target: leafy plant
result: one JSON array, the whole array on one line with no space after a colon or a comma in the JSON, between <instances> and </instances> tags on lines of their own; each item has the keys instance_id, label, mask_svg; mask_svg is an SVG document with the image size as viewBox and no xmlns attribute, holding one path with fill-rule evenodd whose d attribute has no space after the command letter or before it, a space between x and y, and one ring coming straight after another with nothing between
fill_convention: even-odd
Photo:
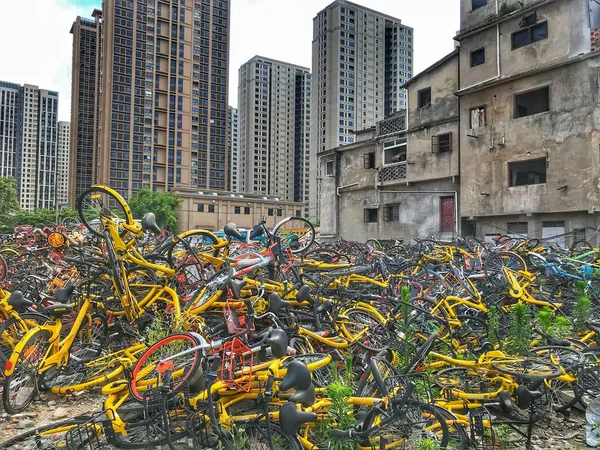
<instances>
[{"instance_id":1,"label":"leafy plant","mask_svg":"<svg viewBox=\"0 0 600 450\"><path fill-rule=\"evenodd\" d=\"M576 301L573 312L573 323L575 331L582 331L586 328L585 321L587 314L591 307L592 302L587 292L587 285L584 281L580 280L574 284L576 296Z\"/></svg>"},{"instance_id":2,"label":"leafy plant","mask_svg":"<svg viewBox=\"0 0 600 450\"><path fill-rule=\"evenodd\" d=\"M440 448L439 444L436 442L430 439L424 438L418 442L416 446L416 450L439 450Z\"/></svg>"},{"instance_id":3,"label":"leafy plant","mask_svg":"<svg viewBox=\"0 0 600 450\"><path fill-rule=\"evenodd\" d=\"M497 331L500 323L500 319L498 309L498 307L494 305L490 309L488 313L488 329L487 338L489 342L493 345L499 344L498 334Z\"/></svg>"},{"instance_id":4,"label":"leafy plant","mask_svg":"<svg viewBox=\"0 0 600 450\"><path fill-rule=\"evenodd\" d=\"M528 352L532 338L531 311L526 303L519 302L511 307L509 314L510 322L509 326L507 343L509 348L514 354L521 355L526 355Z\"/></svg>"},{"instance_id":5,"label":"leafy plant","mask_svg":"<svg viewBox=\"0 0 600 450\"><path fill-rule=\"evenodd\" d=\"M129 204L134 218L141 219L145 213L152 212L155 214L157 223L160 227L168 229L172 231L176 231L178 227L178 220L176 214L177 209L184 201L171 192L153 192L148 189L142 189L129 199Z\"/></svg>"},{"instance_id":6,"label":"leafy plant","mask_svg":"<svg viewBox=\"0 0 600 450\"><path fill-rule=\"evenodd\" d=\"M549 333L552 326L554 314L552 310L551 310L549 306L545 306L537 312L536 322L542 331L546 333Z\"/></svg>"}]
</instances>

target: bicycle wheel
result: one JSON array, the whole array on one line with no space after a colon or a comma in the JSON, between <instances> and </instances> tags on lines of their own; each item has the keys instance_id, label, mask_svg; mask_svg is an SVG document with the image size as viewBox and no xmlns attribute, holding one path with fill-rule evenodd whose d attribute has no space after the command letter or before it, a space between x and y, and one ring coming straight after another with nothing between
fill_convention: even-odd
<instances>
[{"instance_id":1,"label":"bicycle wheel","mask_svg":"<svg viewBox=\"0 0 600 450\"><path fill-rule=\"evenodd\" d=\"M347 318L341 321L341 325L347 337L354 342L367 351L378 352L386 348L392 337L393 337L379 317L373 313L362 309L354 308L347 310L344 314Z\"/></svg>"},{"instance_id":2,"label":"bicycle wheel","mask_svg":"<svg viewBox=\"0 0 600 450\"><path fill-rule=\"evenodd\" d=\"M500 380L493 381L487 379L480 374L467 368L459 367L452 367L439 371L435 376L435 383L442 389L457 390L464 393L477 395L488 394L497 392L502 383Z\"/></svg>"},{"instance_id":3,"label":"bicycle wheel","mask_svg":"<svg viewBox=\"0 0 600 450\"><path fill-rule=\"evenodd\" d=\"M519 271L526 271L527 269L525 262L518 254L512 252L504 251L502 252L498 252L488 257L484 264L484 273L489 281L496 286L501 287L507 286L508 282L506 279L504 272L504 267L514 272L517 280L521 279L515 274Z\"/></svg>"},{"instance_id":4,"label":"bicycle wheel","mask_svg":"<svg viewBox=\"0 0 600 450\"><path fill-rule=\"evenodd\" d=\"M131 371L130 390L132 397L140 401L145 401L144 391L140 387L145 386L158 387L162 384L157 369L157 364L168 357L173 364L172 377L174 381L169 390L171 394L177 392L184 387L193 376L198 368L202 357L202 350L198 349L177 357L172 356L186 350L190 350L199 345L199 341L192 334L178 333L167 337L158 341L147 350L138 360Z\"/></svg>"},{"instance_id":5,"label":"bicycle wheel","mask_svg":"<svg viewBox=\"0 0 600 450\"><path fill-rule=\"evenodd\" d=\"M502 373L510 375L521 379L538 380L552 379L560 376L562 372L560 367L554 364L542 360L530 358L509 358L505 360L492 361L491 366L496 370Z\"/></svg>"},{"instance_id":6,"label":"bicycle wheel","mask_svg":"<svg viewBox=\"0 0 600 450\"><path fill-rule=\"evenodd\" d=\"M238 442L238 448L253 449L259 450L272 448L278 450L301 450L302 447L296 437L286 435L274 424L270 425L271 437L269 441L266 424L252 423L243 427L243 436L240 440L244 442ZM240 443L244 446L239 447Z\"/></svg>"},{"instance_id":7,"label":"bicycle wheel","mask_svg":"<svg viewBox=\"0 0 600 450\"><path fill-rule=\"evenodd\" d=\"M184 311L188 313L198 313L206 309L220 297L226 288L233 274L233 269L227 268L218 272L207 280L206 284L192 295L192 297L185 302ZM186 300L183 297L182 300Z\"/></svg>"},{"instance_id":8,"label":"bicycle wheel","mask_svg":"<svg viewBox=\"0 0 600 450\"><path fill-rule=\"evenodd\" d=\"M273 230L273 235L281 238L287 243L294 254L301 254L313 245L315 238L315 231L313 225L306 219L299 217L288 217L277 224Z\"/></svg>"},{"instance_id":9,"label":"bicycle wheel","mask_svg":"<svg viewBox=\"0 0 600 450\"><path fill-rule=\"evenodd\" d=\"M98 237L103 237L104 226L102 220L111 220L117 224L124 223L130 226L134 225L133 217L130 208L122 197L115 191L109 188L98 186L93 186L82 193L78 201L77 208L81 222L85 225L92 234ZM119 227L119 232L123 237L127 232L123 227Z\"/></svg>"},{"instance_id":10,"label":"bicycle wheel","mask_svg":"<svg viewBox=\"0 0 600 450\"><path fill-rule=\"evenodd\" d=\"M220 251L216 246L218 243L218 238L210 232L202 230L194 230L173 238L174 244L168 249L167 258L172 267L177 268L181 265L186 264L201 264L205 261L200 257L203 253L214 257L218 256Z\"/></svg>"},{"instance_id":11,"label":"bicycle wheel","mask_svg":"<svg viewBox=\"0 0 600 450\"><path fill-rule=\"evenodd\" d=\"M0 327L0 375L3 376L5 363L10 357L15 347L29 330L35 326L46 323L48 317L40 313L32 312L19 314L19 317L12 317L4 321Z\"/></svg>"},{"instance_id":12,"label":"bicycle wheel","mask_svg":"<svg viewBox=\"0 0 600 450\"><path fill-rule=\"evenodd\" d=\"M33 429L19 435L1 443L0 448L7 449L11 448L26 449L61 449L70 448L67 444L67 434L76 427L90 420L92 417L77 417L74 418Z\"/></svg>"},{"instance_id":13,"label":"bicycle wheel","mask_svg":"<svg viewBox=\"0 0 600 450\"><path fill-rule=\"evenodd\" d=\"M31 402L38 391L38 369L39 365L44 359L50 345L50 332L46 330L39 330L28 337L26 342L20 342L15 349L20 351L11 374L6 376L3 382L3 403L6 411L10 414L16 414L24 410Z\"/></svg>"}]
</instances>

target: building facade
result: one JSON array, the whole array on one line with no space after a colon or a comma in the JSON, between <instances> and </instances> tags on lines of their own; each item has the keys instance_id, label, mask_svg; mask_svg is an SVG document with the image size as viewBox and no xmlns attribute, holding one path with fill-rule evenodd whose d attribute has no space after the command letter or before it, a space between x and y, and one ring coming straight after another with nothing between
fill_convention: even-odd
<instances>
[{"instance_id":1,"label":"building facade","mask_svg":"<svg viewBox=\"0 0 600 450\"><path fill-rule=\"evenodd\" d=\"M229 179L228 190L235 192L240 192L242 191L239 180L239 165L240 161L239 156L239 118L238 109L231 107L228 108L228 129L227 133L228 139L229 175Z\"/></svg>"},{"instance_id":2,"label":"building facade","mask_svg":"<svg viewBox=\"0 0 600 450\"><path fill-rule=\"evenodd\" d=\"M459 116L458 99L454 94L458 86L458 52L454 51L403 85L408 95L408 110L399 112L356 134L357 142L318 154L320 169L323 176L320 200L321 220L320 234L322 239L344 239L364 241L371 237L406 240L417 238L453 238L459 233L458 206L459 181L458 122Z\"/></svg>"},{"instance_id":3,"label":"building facade","mask_svg":"<svg viewBox=\"0 0 600 450\"><path fill-rule=\"evenodd\" d=\"M97 91L97 146L92 142L91 149L98 149L91 172L92 181L111 186L126 198L144 187L159 191L189 188L225 189L228 183L227 124L227 92L229 49L229 26L230 0L184 2L177 0L104 0L102 12L95 12L97 47L89 46L89 52L96 51L98 57L95 70L96 91L91 87L86 95L78 96L87 98ZM73 124L81 122L84 111L74 111ZM81 50L79 57L85 61L95 59ZM91 84L92 76L88 74L85 80Z\"/></svg>"},{"instance_id":4,"label":"building facade","mask_svg":"<svg viewBox=\"0 0 600 450\"><path fill-rule=\"evenodd\" d=\"M311 156L310 217L318 217L318 203L321 175L315 154L354 142L354 131L366 129L407 106L406 94L400 86L412 76L414 39L412 28L402 25L401 20L344 0L337 0L316 15L313 21L312 62L313 88L311 118L311 147L314 151Z\"/></svg>"},{"instance_id":5,"label":"building facade","mask_svg":"<svg viewBox=\"0 0 600 450\"><path fill-rule=\"evenodd\" d=\"M96 180L95 174L99 147L98 137L99 75L100 40L99 33L102 23L102 10L94 10L92 19L77 17L71 29L73 37L72 82L70 149L70 170L68 180L69 186L68 191L69 195L68 202L73 206L84 191L90 187Z\"/></svg>"},{"instance_id":6,"label":"building facade","mask_svg":"<svg viewBox=\"0 0 600 450\"><path fill-rule=\"evenodd\" d=\"M461 0L461 30L455 39L460 43L460 84L459 88L461 133L460 140L461 190L460 199L464 233L477 235L482 238L505 234L534 237L567 245L578 239L595 238L600 207L600 164L598 150L600 143L598 92L599 88L600 51L592 51L600 10L594 0L530 1L507 1L501 2Z\"/></svg>"},{"instance_id":7,"label":"building facade","mask_svg":"<svg viewBox=\"0 0 600 450\"><path fill-rule=\"evenodd\" d=\"M310 114L311 76L307 68L258 56L257 55L239 68L239 80L238 97L239 103L240 161L238 167L240 186L244 192L266 195L275 195L287 201L307 201L307 183L309 175L308 157L310 142Z\"/></svg>"},{"instance_id":8,"label":"building facade","mask_svg":"<svg viewBox=\"0 0 600 450\"><path fill-rule=\"evenodd\" d=\"M20 152L22 117L22 106L23 88L19 85L0 81L0 176L5 177L16 177L17 156Z\"/></svg>"},{"instance_id":9,"label":"building facade","mask_svg":"<svg viewBox=\"0 0 600 450\"><path fill-rule=\"evenodd\" d=\"M285 201L272 196L263 196L251 194L239 194L222 191L216 192L188 191L175 191L176 195L184 201L177 211L180 230L196 229L221 230L226 223L234 222L238 227L250 229L264 217L266 218L266 226L271 229L281 220L290 216L300 216L305 206L303 203Z\"/></svg>"},{"instance_id":10,"label":"building facade","mask_svg":"<svg viewBox=\"0 0 600 450\"><path fill-rule=\"evenodd\" d=\"M70 137L71 127L69 122L59 120L58 125L57 159L56 170L56 207L60 208L67 206L68 202L69 180L70 145Z\"/></svg>"}]
</instances>

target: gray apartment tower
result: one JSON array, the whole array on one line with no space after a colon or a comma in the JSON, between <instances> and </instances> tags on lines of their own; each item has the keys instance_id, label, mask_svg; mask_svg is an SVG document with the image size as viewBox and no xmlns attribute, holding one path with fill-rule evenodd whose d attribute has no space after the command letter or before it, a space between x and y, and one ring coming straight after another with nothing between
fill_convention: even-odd
<instances>
[{"instance_id":1,"label":"gray apartment tower","mask_svg":"<svg viewBox=\"0 0 600 450\"><path fill-rule=\"evenodd\" d=\"M71 126L69 122L65 121L59 121L58 124L57 160L56 167L56 207L63 207L67 205L68 201L69 179L70 135Z\"/></svg>"},{"instance_id":2,"label":"gray apartment tower","mask_svg":"<svg viewBox=\"0 0 600 450\"><path fill-rule=\"evenodd\" d=\"M310 142L310 119L311 75L308 68L263 57L256 56L239 68L239 86L238 90L240 147L239 176L240 189L245 192L275 196L287 201L307 202L308 198L308 180L309 172L308 157Z\"/></svg>"},{"instance_id":3,"label":"gray apartment tower","mask_svg":"<svg viewBox=\"0 0 600 450\"><path fill-rule=\"evenodd\" d=\"M99 30L102 24L102 11L94 10L92 19L77 17L71 29L73 38L72 74L71 124L70 135L70 151L68 200L69 204L74 205L76 200L96 180L95 173L98 149L98 82L99 78L98 65L100 50Z\"/></svg>"},{"instance_id":4,"label":"gray apartment tower","mask_svg":"<svg viewBox=\"0 0 600 450\"><path fill-rule=\"evenodd\" d=\"M239 171L239 120L238 109L229 106L228 111L228 129L227 133L228 139L229 176L228 190L235 192L239 192L241 191L240 187L238 169Z\"/></svg>"},{"instance_id":5,"label":"gray apartment tower","mask_svg":"<svg viewBox=\"0 0 600 450\"><path fill-rule=\"evenodd\" d=\"M87 74L87 81L98 87L89 89L85 99L97 92L97 145L92 141L92 152L96 150L90 181L111 186L127 198L142 188L162 191L180 188L197 189L226 189L228 184L227 137L227 92L229 45L229 0L198 0L194 2L177 0L104 0L102 12L95 13L98 46L89 45L89 52L99 54L94 71ZM73 130L82 114L80 110L72 119Z\"/></svg>"},{"instance_id":6,"label":"gray apartment tower","mask_svg":"<svg viewBox=\"0 0 600 450\"><path fill-rule=\"evenodd\" d=\"M413 51L414 45L412 28L401 24L401 20L344 0L336 0L316 15L313 21L312 59L313 93L311 114L310 197L310 217L315 218L319 216L318 203L320 173L316 161L316 153L354 142L353 132L371 127L377 122L399 110L406 108L406 93L399 87L413 76Z\"/></svg>"},{"instance_id":7,"label":"gray apartment tower","mask_svg":"<svg viewBox=\"0 0 600 450\"><path fill-rule=\"evenodd\" d=\"M58 93L54 91L44 90L32 85L20 86L12 83L0 82L0 176L15 176L19 202L22 208L29 211L39 208L55 208L57 154L58 150Z\"/></svg>"}]
</instances>

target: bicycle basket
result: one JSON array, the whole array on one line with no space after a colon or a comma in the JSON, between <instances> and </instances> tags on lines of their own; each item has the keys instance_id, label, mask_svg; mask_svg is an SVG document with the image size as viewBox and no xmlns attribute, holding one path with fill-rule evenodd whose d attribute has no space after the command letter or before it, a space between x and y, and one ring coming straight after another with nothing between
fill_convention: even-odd
<instances>
[{"instance_id":1,"label":"bicycle basket","mask_svg":"<svg viewBox=\"0 0 600 450\"><path fill-rule=\"evenodd\" d=\"M237 337L225 344L220 351L221 361L221 366L218 372L218 378L226 384L230 388L245 392L250 391L253 362L253 354L248 346Z\"/></svg>"},{"instance_id":2,"label":"bicycle basket","mask_svg":"<svg viewBox=\"0 0 600 450\"><path fill-rule=\"evenodd\" d=\"M69 450L99 450L107 448L108 439L113 431L109 425L107 428L108 421L105 411L94 415L87 421L73 426L65 435L65 448ZM110 432L106 431L110 428Z\"/></svg>"},{"instance_id":3,"label":"bicycle basket","mask_svg":"<svg viewBox=\"0 0 600 450\"><path fill-rule=\"evenodd\" d=\"M469 428L470 438L473 448L480 450L497 450L501 448L501 444L496 432L493 428L492 416L485 406L469 410Z\"/></svg>"}]
</instances>

